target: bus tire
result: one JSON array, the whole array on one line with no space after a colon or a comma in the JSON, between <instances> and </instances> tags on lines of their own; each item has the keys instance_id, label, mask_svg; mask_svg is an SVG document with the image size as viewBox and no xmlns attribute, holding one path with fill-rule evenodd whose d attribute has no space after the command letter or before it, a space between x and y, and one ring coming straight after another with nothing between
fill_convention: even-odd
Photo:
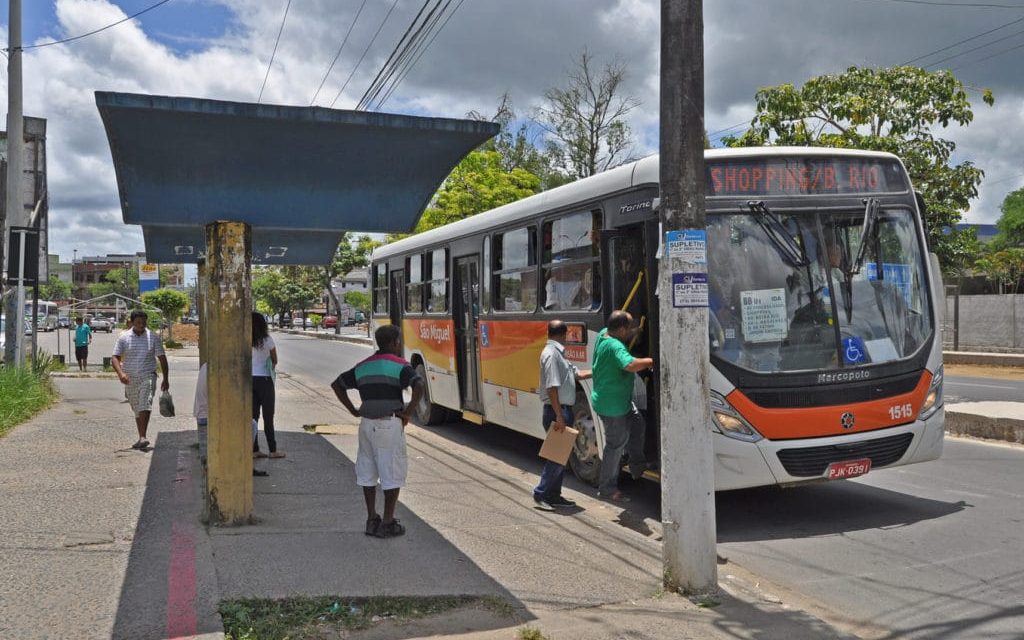
<instances>
[{"instance_id":1,"label":"bus tire","mask_svg":"<svg viewBox=\"0 0 1024 640\"><path fill-rule=\"evenodd\" d=\"M439 424L445 421L449 412L445 407L432 403L429 390L428 378L423 363L416 364L416 372L423 382L423 393L420 400L415 409L417 420L422 426L434 425Z\"/></svg>"},{"instance_id":2,"label":"bus tire","mask_svg":"<svg viewBox=\"0 0 1024 640\"><path fill-rule=\"evenodd\" d=\"M584 482L594 487L598 485L600 470L600 452L596 435L596 427L589 404L585 397L578 399L573 409L574 427L580 431L569 458L569 465L575 476ZM581 396L581 391L577 390L577 396Z\"/></svg>"}]
</instances>

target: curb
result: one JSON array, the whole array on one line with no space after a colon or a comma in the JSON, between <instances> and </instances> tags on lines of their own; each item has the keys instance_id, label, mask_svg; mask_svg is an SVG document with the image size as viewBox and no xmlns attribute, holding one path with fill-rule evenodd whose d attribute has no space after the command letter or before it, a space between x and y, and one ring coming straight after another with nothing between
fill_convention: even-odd
<instances>
[{"instance_id":1,"label":"curb","mask_svg":"<svg viewBox=\"0 0 1024 640\"><path fill-rule=\"evenodd\" d=\"M971 403L958 403L946 407L946 432L953 435L966 436L1011 443L1024 444L1024 403L1008 402L975 402Z\"/></svg>"},{"instance_id":2,"label":"curb","mask_svg":"<svg viewBox=\"0 0 1024 640\"><path fill-rule=\"evenodd\" d=\"M1015 367L1024 367L1024 354L1006 353L968 352L961 351L957 352L951 351L943 351L943 363L955 365L975 365L992 366Z\"/></svg>"},{"instance_id":3,"label":"curb","mask_svg":"<svg viewBox=\"0 0 1024 640\"><path fill-rule=\"evenodd\" d=\"M373 346L373 340L367 336L347 335L336 335L332 333L307 332L307 331L295 329L288 329L274 328L275 332L291 334L324 340L338 341L369 346Z\"/></svg>"}]
</instances>

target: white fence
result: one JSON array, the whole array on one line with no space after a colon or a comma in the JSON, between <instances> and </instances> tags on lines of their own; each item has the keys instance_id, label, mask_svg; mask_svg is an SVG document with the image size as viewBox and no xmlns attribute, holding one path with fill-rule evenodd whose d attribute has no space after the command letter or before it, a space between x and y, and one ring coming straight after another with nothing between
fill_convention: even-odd
<instances>
[{"instance_id":1,"label":"white fence","mask_svg":"<svg viewBox=\"0 0 1024 640\"><path fill-rule=\"evenodd\" d=\"M1024 352L1024 294L982 295L959 295L959 312L956 313L956 295L947 291L945 320L943 327L943 344L945 349L953 349L956 342L960 351L981 350L985 351Z\"/></svg>"}]
</instances>

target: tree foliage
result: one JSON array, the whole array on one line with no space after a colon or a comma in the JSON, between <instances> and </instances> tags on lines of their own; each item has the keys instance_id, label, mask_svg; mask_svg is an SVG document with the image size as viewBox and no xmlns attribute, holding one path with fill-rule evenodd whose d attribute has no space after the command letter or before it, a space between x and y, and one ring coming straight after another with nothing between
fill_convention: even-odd
<instances>
[{"instance_id":1,"label":"tree foliage","mask_svg":"<svg viewBox=\"0 0 1024 640\"><path fill-rule=\"evenodd\" d=\"M168 322L168 340L172 340L172 324L179 319L182 313L188 306L190 301L188 295L177 290L162 288L157 290L144 293L141 298L142 302L157 308Z\"/></svg>"},{"instance_id":2,"label":"tree foliage","mask_svg":"<svg viewBox=\"0 0 1024 640\"><path fill-rule=\"evenodd\" d=\"M975 263L975 269L979 270L996 285L999 292L1014 293L1018 291L1024 276L1024 248L1013 247L995 251L978 259Z\"/></svg>"},{"instance_id":3,"label":"tree foliage","mask_svg":"<svg viewBox=\"0 0 1024 640\"><path fill-rule=\"evenodd\" d=\"M368 314L369 312L371 301L371 297L369 292L359 291L350 291L345 294L344 299L346 303L355 309Z\"/></svg>"},{"instance_id":4,"label":"tree foliage","mask_svg":"<svg viewBox=\"0 0 1024 640\"><path fill-rule=\"evenodd\" d=\"M916 189L922 193L928 208L927 222L930 248L937 253L944 267L951 266L959 239L955 230L947 235L944 230L953 229L977 191L984 173L968 161L953 165L950 160L956 147L955 142L935 136L936 127L967 126L975 116L962 83L949 71L929 71L917 67L901 66L881 69L851 67L843 73L812 78L799 89L789 84L760 89L756 95L756 113L747 132L739 138L728 138L724 141L731 146L776 145L805 145L865 149L890 152L900 157L906 166ZM982 101L993 104L992 92L985 91Z\"/></svg>"},{"instance_id":5,"label":"tree foliage","mask_svg":"<svg viewBox=\"0 0 1024 640\"><path fill-rule=\"evenodd\" d=\"M286 267L265 267L254 270L252 281L253 295L258 304L261 302L276 313L282 319L296 309L306 310L320 297L321 283L317 273L314 269L295 266Z\"/></svg>"},{"instance_id":6,"label":"tree foliage","mask_svg":"<svg viewBox=\"0 0 1024 640\"><path fill-rule=\"evenodd\" d=\"M1001 245L1012 247L1024 247L1024 188L1009 192L1000 207L1001 215L996 224L999 231L999 241Z\"/></svg>"},{"instance_id":7,"label":"tree foliage","mask_svg":"<svg viewBox=\"0 0 1024 640\"><path fill-rule=\"evenodd\" d=\"M632 145L632 135L624 116L641 104L638 98L621 94L626 75L625 63L616 58L602 67L585 48L573 61L564 86L549 88L544 95L546 103L537 109L535 120L550 136L548 151L555 164L573 179L588 177L605 170L624 160Z\"/></svg>"},{"instance_id":8,"label":"tree foliage","mask_svg":"<svg viewBox=\"0 0 1024 640\"><path fill-rule=\"evenodd\" d=\"M334 256L330 264L316 268L322 286L326 289L333 304L335 315L339 312L341 305L337 295L331 285L334 280L347 274L356 269L365 268L369 263L370 255L375 247L381 244L364 234L353 241L346 232L340 240ZM335 326L335 333L340 333L340 326Z\"/></svg>"},{"instance_id":9,"label":"tree foliage","mask_svg":"<svg viewBox=\"0 0 1024 640\"><path fill-rule=\"evenodd\" d=\"M39 295L42 299L50 301L63 300L67 300L71 298L72 288L70 284L62 280L55 274L51 274L47 282L40 287Z\"/></svg>"}]
</instances>

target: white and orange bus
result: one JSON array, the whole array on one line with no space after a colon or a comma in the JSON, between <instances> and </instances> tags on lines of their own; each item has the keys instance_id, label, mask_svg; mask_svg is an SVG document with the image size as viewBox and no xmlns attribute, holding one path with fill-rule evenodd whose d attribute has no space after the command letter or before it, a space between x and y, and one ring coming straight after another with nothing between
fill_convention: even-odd
<instances>
[{"instance_id":1,"label":"white and orange bus","mask_svg":"<svg viewBox=\"0 0 1024 640\"><path fill-rule=\"evenodd\" d=\"M937 260L928 253L920 200L900 160L891 154L836 149L779 147L706 151L706 236L708 261L710 376L717 490L856 476L873 469L937 459L943 448L941 340L937 339L942 289ZM393 323L402 327L406 355L428 382L418 419L431 425L458 411L469 421L492 423L543 438L538 363L550 318L569 322L568 357L583 369L590 366L594 338L612 309L627 308L642 327L630 350L637 356L659 355L657 274L661 241L658 216L658 158L653 156L376 249L371 268L374 325ZM604 427L589 408L589 381L583 381L575 413L581 432L569 464L580 479L595 482ZM659 381L656 374L642 380L637 396L648 423L648 460L658 460Z\"/></svg>"}]
</instances>

